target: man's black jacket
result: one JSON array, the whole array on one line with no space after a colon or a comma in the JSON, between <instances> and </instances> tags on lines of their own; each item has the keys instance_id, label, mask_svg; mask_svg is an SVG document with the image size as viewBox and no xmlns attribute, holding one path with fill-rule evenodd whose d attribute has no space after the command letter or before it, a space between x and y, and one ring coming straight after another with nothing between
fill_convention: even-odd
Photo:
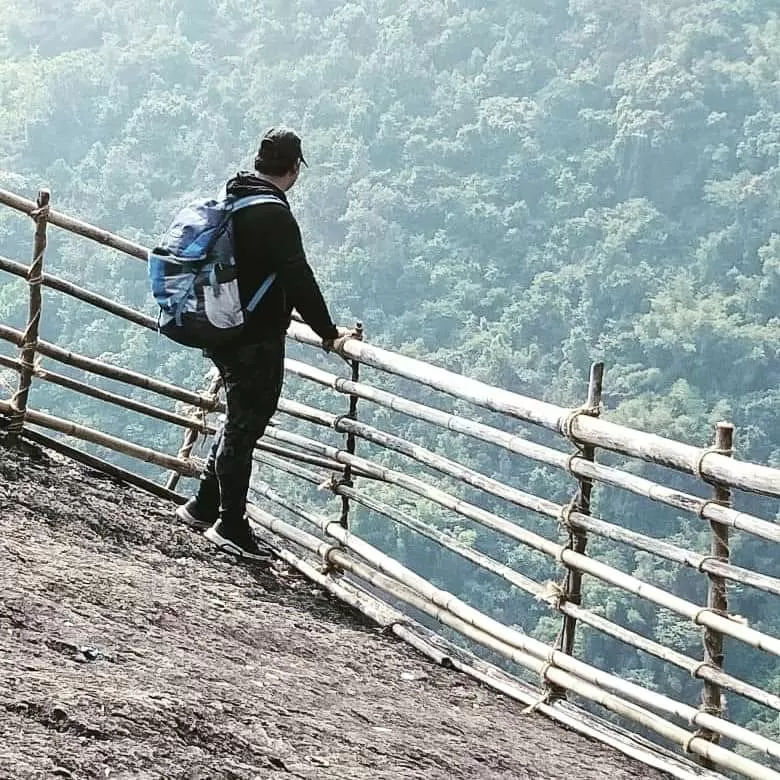
<instances>
[{"instance_id":1,"label":"man's black jacket","mask_svg":"<svg viewBox=\"0 0 780 780\"><path fill-rule=\"evenodd\" d=\"M299 226L291 213L285 193L270 183L248 172L241 172L227 182L227 194L241 197L249 195L272 194L281 200L281 204L261 204L238 211L233 218L234 246L242 305L246 305L270 273L276 272L277 277L249 318L241 341L251 342L284 333L289 326L291 312L294 307L307 324L323 339L335 339L338 334L304 251Z\"/></svg>"}]
</instances>

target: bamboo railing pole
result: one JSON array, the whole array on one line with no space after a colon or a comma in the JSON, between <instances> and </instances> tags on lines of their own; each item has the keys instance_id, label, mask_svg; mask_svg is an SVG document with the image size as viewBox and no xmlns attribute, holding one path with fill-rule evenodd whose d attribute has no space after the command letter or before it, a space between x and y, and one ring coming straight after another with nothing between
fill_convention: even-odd
<instances>
[{"instance_id":1,"label":"bamboo railing pole","mask_svg":"<svg viewBox=\"0 0 780 780\"><path fill-rule=\"evenodd\" d=\"M195 476L198 472L197 466L189 461L184 461L156 451L66 420L28 408L26 417L29 422L109 449L139 460L157 465L170 470L176 469L189 476ZM0 400L0 413L10 416L13 408L10 402Z\"/></svg>"},{"instance_id":2,"label":"bamboo railing pole","mask_svg":"<svg viewBox=\"0 0 780 780\"><path fill-rule=\"evenodd\" d=\"M722 671L724 659L724 638L722 633L713 628L705 627L703 636L704 656L704 663ZM728 615L728 603L725 579L719 576L708 574L708 592L707 607L720 614ZM729 535L728 527L711 521L711 540L710 555L713 559L727 563L730 558ZM701 704L702 711L718 716L722 713L722 696L720 688L715 682L704 680ZM714 447L721 453L733 454L734 426L727 422L719 422L716 426ZM731 492L729 488L715 483L713 487L713 500L722 505L731 506ZM719 735L708 730L703 730L703 736L713 742L719 742Z\"/></svg>"},{"instance_id":3,"label":"bamboo railing pole","mask_svg":"<svg viewBox=\"0 0 780 780\"><path fill-rule=\"evenodd\" d=\"M349 497L342 494L341 499L342 505L340 519L341 524L345 529L349 528ZM357 421L357 411L358 397L353 394L349 396L349 406L346 418ZM353 456L356 450L356 438L354 432L348 431L346 435L346 451ZM360 376L360 362L354 359L350 361L352 383L358 383ZM342 480L345 485L352 486L354 482L351 464L345 464ZM360 340L363 336L363 326L361 322L357 322L355 328Z\"/></svg>"},{"instance_id":4,"label":"bamboo railing pole","mask_svg":"<svg viewBox=\"0 0 780 780\"><path fill-rule=\"evenodd\" d=\"M207 411L201 407L196 407L193 414L193 422L200 423L196 426L192 426L185 432L182 446L178 452L177 457L185 460L189 459L200 433L207 430ZM221 378L218 374L211 378L205 393L206 398L212 399L212 403L216 405L218 393L222 382ZM174 491L182 477L178 471L172 471L166 483L166 489Z\"/></svg>"},{"instance_id":5,"label":"bamboo railing pole","mask_svg":"<svg viewBox=\"0 0 780 780\"><path fill-rule=\"evenodd\" d=\"M590 513L592 482L587 479L579 478L577 494L567 509L561 512L561 522L568 527L570 536L569 548L584 556L587 544L587 535L568 521L568 513L574 511L587 517ZM600 412L604 365L601 361L591 365L587 401L580 413L597 416ZM582 603L582 572L576 567L569 567L564 588L563 599L577 606ZM570 614L565 614L563 620L561 639L561 650L570 655L574 654L576 619ZM580 443L573 440L579 450L581 459L592 462L595 460L595 449L592 445Z\"/></svg>"},{"instance_id":6,"label":"bamboo railing pole","mask_svg":"<svg viewBox=\"0 0 780 780\"><path fill-rule=\"evenodd\" d=\"M216 411L223 411L223 406L200 394L180 388L174 385L151 378L139 373L115 366L62 349L46 341L39 341L37 347L38 352L57 361L98 375L144 389L187 404ZM22 343L23 334L16 329L0 324L0 338L18 345Z\"/></svg>"},{"instance_id":7,"label":"bamboo railing pole","mask_svg":"<svg viewBox=\"0 0 780 780\"><path fill-rule=\"evenodd\" d=\"M134 309L122 305L58 277L46 273L42 275L42 285L57 291L148 329L156 331L158 326L156 320ZM26 267L21 264L4 257L0 256L0 270L22 277L26 276Z\"/></svg>"},{"instance_id":8,"label":"bamboo railing pole","mask_svg":"<svg viewBox=\"0 0 780 780\"><path fill-rule=\"evenodd\" d=\"M95 387L63 375L36 366L34 375L43 381L69 389L92 398L112 404L180 427L201 429L202 423L187 417L165 410L107 391ZM0 355L0 365L17 371L21 371L20 361Z\"/></svg>"},{"instance_id":9,"label":"bamboo railing pole","mask_svg":"<svg viewBox=\"0 0 780 780\"><path fill-rule=\"evenodd\" d=\"M316 466L331 471L343 474L345 466L335 461L306 453L293 450L261 440L256 443L256 450L278 456L282 459ZM353 466L353 474L369 479L376 479L375 477ZM266 463L262 456L256 455L252 457L259 463ZM324 481L324 477L316 483L320 484Z\"/></svg>"},{"instance_id":10,"label":"bamboo railing pole","mask_svg":"<svg viewBox=\"0 0 780 780\"><path fill-rule=\"evenodd\" d=\"M35 222L33 259L26 276L29 290L27 326L21 338L19 357L20 370L17 390L10 401L13 408L7 428L8 437L12 443L17 442L23 430L28 399L35 368L35 360L39 334L42 309L41 282L44 255L47 244L47 219L49 212L50 194L48 190L43 189L38 192L36 208L29 213Z\"/></svg>"},{"instance_id":11,"label":"bamboo railing pole","mask_svg":"<svg viewBox=\"0 0 780 780\"><path fill-rule=\"evenodd\" d=\"M51 211L48 217L50 223L67 231L87 238L110 247L141 260L146 261L148 257L148 249L134 242L128 240L97 227L55 211ZM29 200L4 189L0 189L0 202L17 210L30 215L36 210L36 204Z\"/></svg>"},{"instance_id":12,"label":"bamboo railing pole","mask_svg":"<svg viewBox=\"0 0 780 780\"><path fill-rule=\"evenodd\" d=\"M182 504L186 499L179 494L169 490L154 482L119 466L70 446L59 440L36 431L26 428L23 433L23 437L42 446L65 455L69 458L126 483L132 485L160 498Z\"/></svg>"}]
</instances>

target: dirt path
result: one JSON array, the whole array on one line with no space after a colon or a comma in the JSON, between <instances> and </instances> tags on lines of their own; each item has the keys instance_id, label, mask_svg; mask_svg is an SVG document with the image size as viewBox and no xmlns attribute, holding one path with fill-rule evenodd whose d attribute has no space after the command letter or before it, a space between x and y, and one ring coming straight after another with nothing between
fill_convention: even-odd
<instances>
[{"instance_id":1,"label":"dirt path","mask_svg":"<svg viewBox=\"0 0 780 780\"><path fill-rule=\"evenodd\" d=\"M358 619L297 575L248 567L213 553L203 538L171 521L171 509L158 500L60 458L20 455L0 449L0 778L180 778L190 780L276 778L423 778L427 780L557 778L591 780L665 777L539 716L522 716L522 707L454 672L442 669Z\"/></svg>"}]
</instances>

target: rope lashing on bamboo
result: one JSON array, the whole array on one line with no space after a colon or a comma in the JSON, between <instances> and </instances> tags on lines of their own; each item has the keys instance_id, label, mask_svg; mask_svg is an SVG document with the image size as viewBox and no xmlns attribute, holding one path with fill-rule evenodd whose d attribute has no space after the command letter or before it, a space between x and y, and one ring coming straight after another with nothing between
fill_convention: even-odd
<instances>
[{"instance_id":1,"label":"rope lashing on bamboo","mask_svg":"<svg viewBox=\"0 0 780 780\"><path fill-rule=\"evenodd\" d=\"M545 686L543 691L538 698L522 711L521 714L530 714L535 712L541 706L550 702L551 699L560 697L554 683L548 679L548 672L553 668L558 668L555 662L555 654L560 651L557 646L560 642L562 638L562 629L547 654L544 663L539 671L539 676L543 685Z\"/></svg>"},{"instance_id":2,"label":"rope lashing on bamboo","mask_svg":"<svg viewBox=\"0 0 780 780\"><path fill-rule=\"evenodd\" d=\"M699 679L699 672L704 668L709 668L719 672L723 671L713 664L708 661L702 661L690 670L690 674L693 679Z\"/></svg>"},{"instance_id":3,"label":"rope lashing on bamboo","mask_svg":"<svg viewBox=\"0 0 780 780\"><path fill-rule=\"evenodd\" d=\"M40 309L28 324L23 334L19 349L19 356L17 360L20 370L20 377L25 370L29 375L36 373L40 364L39 358L34 358L32 362L26 359L24 355L31 354L35 355L38 339L30 336L30 332L38 325L41 313ZM14 415L7 428L8 433L17 434L23 430L24 422L23 407L19 401L29 390L29 382L25 385L20 385L13 394L9 401L14 411Z\"/></svg>"},{"instance_id":4,"label":"rope lashing on bamboo","mask_svg":"<svg viewBox=\"0 0 780 780\"><path fill-rule=\"evenodd\" d=\"M44 219L48 220L50 212L50 206L48 203L40 207L35 208L28 213L29 217L31 218L36 222Z\"/></svg>"},{"instance_id":5,"label":"rope lashing on bamboo","mask_svg":"<svg viewBox=\"0 0 780 780\"><path fill-rule=\"evenodd\" d=\"M579 476L574 472L573 466L573 462L578 458L583 459L583 450L576 445L577 446L577 450L569 455L566 462L565 469L571 476L575 477Z\"/></svg>"},{"instance_id":6,"label":"rope lashing on bamboo","mask_svg":"<svg viewBox=\"0 0 780 780\"><path fill-rule=\"evenodd\" d=\"M705 739L698 729L697 731L689 735L681 744L683 750L686 754L693 753L693 751L691 747L692 743L695 739Z\"/></svg>"},{"instance_id":7,"label":"rope lashing on bamboo","mask_svg":"<svg viewBox=\"0 0 780 780\"><path fill-rule=\"evenodd\" d=\"M560 422L559 427L561 433L580 449L580 443L573 434L572 428L574 423L579 416L587 416L594 417L599 415L600 411L600 406L593 406L583 405L569 410Z\"/></svg>"},{"instance_id":8,"label":"rope lashing on bamboo","mask_svg":"<svg viewBox=\"0 0 780 780\"><path fill-rule=\"evenodd\" d=\"M576 511L578 496L574 496L568 503L562 505L559 511L557 518L559 524L569 533L570 539L574 531L574 527L571 520L571 512Z\"/></svg>"},{"instance_id":9,"label":"rope lashing on bamboo","mask_svg":"<svg viewBox=\"0 0 780 780\"><path fill-rule=\"evenodd\" d=\"M714 561L724 563L728 562L726 558L719 556L708 555L702 557L698 564L697 569L700 573L705 573L704 566L710 561Z\"/></svg>"},{"instance_id":10,"label":"rope lashing on bamboo","mask_svg":"<svg viewBox=\"0 0 780 780\"><path fill-rule=\"evenodd\" d=\"M693 474L699 479L712 485L714 481L710 478L703 474L702 469L704 460L708 455L717 454L729 457L733 455L733 449L725 449L715 446L710 446L701 450L693 467Z\"/></svg>"},{"instance_id":11,"label":"rope lashing on bamboo","mask_svg":"<svg viewBox=\"0 0 780 780\"><path fill-rule=\"evenodd\" d=\"M330 474L324 481L317 485L318 490L330 490L334 493L337 493L339 487L341 487L344 483L342 479L336 474Z\"/></svg>"},{"instance_id":12,"label":"rope lashing on bamboo","mask_svg":"<svg viewBox=\"0 0 780 780\"><path fill-rule=\"evenodd\" d=\"M684 752L689 753L689 748L694 738L700 738L711 743L716 744L720 741L719 734L700 727L683 743ZM709 705L703 703L698 707L698 712L689 718L689 723L694 726L697 725L697 715L700 713L716 717L721 717L723 711L720 707Z\"/></svg>"},{"instance_id":13,"label":"rope lashing on bamboo","mask_svg":"<svg viewBox=\"0 0 780 780\"><path fill-rule=\"evenodd\" d=\"M535 597L537 601L543 601L553 607L554 609L559 610L564 600L565 592L565 588L559 583L548 581L544 583L543 588Z\"/></svg>"}]
</instances>

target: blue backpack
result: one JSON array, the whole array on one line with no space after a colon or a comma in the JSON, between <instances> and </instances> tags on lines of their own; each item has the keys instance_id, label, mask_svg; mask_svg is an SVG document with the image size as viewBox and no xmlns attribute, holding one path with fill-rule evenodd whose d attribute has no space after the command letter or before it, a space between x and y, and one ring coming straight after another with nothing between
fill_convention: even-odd
<instances>
[{"instance_id":1,"label":"blue backpack","mask_svg":"<svg viewBox=\"0 0 780 780\"><path fill-rule=\"evenodd\" d=\"M220 347L229 343L241 333L248 313L255 309L276 278L276 273L269 274L244 309L239 298L238 275L233 246L232 215L243 208L264 203L285 204L272 193L238 198L229 195L219 199L202 199L194 201L179 211L157 247L148 254L148 271L153 296L160 307L158 331L182 345L206 349Z\"/></svg>"}]
</instances>

